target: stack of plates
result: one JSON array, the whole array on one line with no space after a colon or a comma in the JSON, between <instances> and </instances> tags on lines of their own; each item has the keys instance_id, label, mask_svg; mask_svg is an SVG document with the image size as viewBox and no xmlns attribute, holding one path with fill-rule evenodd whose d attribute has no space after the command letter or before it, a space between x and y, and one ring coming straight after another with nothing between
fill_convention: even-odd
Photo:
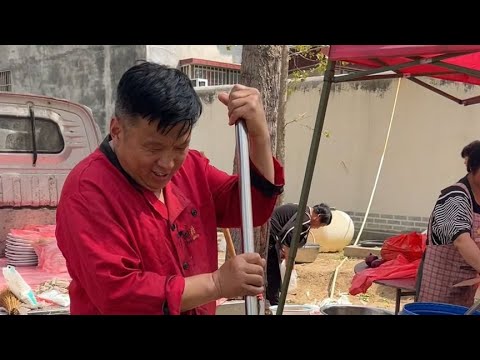
<instances>
[{"instance_id":1,"label":"stack of plates","mask_svg":"<svg viewBox=\"0 0 480 360\"><path fill-rule=\"evenodd\" d=\"M38 262L38 258L30 242L22 237L9 233L7 236L5 252L5 255L7 259L7 264L15 266L37 266Z\"/></svg>"}]
</instances>

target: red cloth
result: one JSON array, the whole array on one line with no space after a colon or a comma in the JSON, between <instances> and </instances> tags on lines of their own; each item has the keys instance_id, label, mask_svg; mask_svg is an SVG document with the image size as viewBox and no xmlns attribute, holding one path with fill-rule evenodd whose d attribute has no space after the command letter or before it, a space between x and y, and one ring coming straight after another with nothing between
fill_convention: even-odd
<instances>
[{"instance_id":1,"label":"red cloth","mask_svg":"<svg viewBox=\"0 0 480 360\"><path fill-rule=\"evenodd\" d=\"M169 314L180 314L180 305L186 277L215 271L218 267L217 238L217 227L239 227L241 223L241 212L238 175L232 176L215 168L198 151L190 151L182 167L165 188L166 207L149 191L137 191L127 179L107 158L101 151L97 150L74 168L66 179L57 211L57 243L67 262L67 266L72 279L70 287L71 304L70 309L72 314L163 314L166 304ZM253 226L263 225L269 218L276 203L276 196L268 197L252 187ZM189 311L185 314L215 314L216 305L215 301ZM275 169L275 184L284 185L284 174L282 166L273 158Z\"/></svg>"},{"instance_id":2,"label":"red cloth","mask_svg":"<svg viewBox=\"0 0 480 360\"><path fill-rule=\"evenodd\" d=\"M421 259L410 262L406 257L400 254L396 259L385 262L376 268L368 268L354 275L349 292L352 295L356 295L360 293L366 293L369 287L372 285L373 281L380 280L394 279L415 278Z\"/></svg>"}]
</instances>

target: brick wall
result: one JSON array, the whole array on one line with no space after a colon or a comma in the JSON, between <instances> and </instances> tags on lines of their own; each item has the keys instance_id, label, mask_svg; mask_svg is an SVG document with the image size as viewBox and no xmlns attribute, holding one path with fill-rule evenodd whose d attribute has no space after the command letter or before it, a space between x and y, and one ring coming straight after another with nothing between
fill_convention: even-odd
<instances>
[{"instance_id":1,"label":"brick wall","mask_svg":"<svg viewBox=\"0 0 480 360\"><path fill-rule=\"evenodd\" d=\"M369 213L365 226L364 231L368 230L373 231L379 231L391 233L402 233L414 231L422 232L427 228L429 217L411 216L407 216L387 214ZM359 231L364 218L365 213L361 212L345 211L351 218L355 226L355 234Z\"/></svg>"}]
</instances>

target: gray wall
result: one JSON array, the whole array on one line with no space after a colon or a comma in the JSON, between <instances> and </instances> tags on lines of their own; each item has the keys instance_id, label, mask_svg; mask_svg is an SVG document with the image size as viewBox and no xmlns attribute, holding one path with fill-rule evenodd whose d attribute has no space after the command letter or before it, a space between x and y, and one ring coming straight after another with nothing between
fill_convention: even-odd
<instances>
[{"instance_id":1,"label":"gray wall","mask_svg":"<svg viewBox=\"0 0 480 360\"><path fill-rule=\"evenodd\" d=\"M122 74L126 69L135 64L136 60L146 59L146 47L139 45L9 45L0 47L0 70L10 70L12 74L12 91L33 93L67 99L90 107L101 130L105 135L113 109L113 103L116 93L115 88Z\"/></svg>"}]
</instances>

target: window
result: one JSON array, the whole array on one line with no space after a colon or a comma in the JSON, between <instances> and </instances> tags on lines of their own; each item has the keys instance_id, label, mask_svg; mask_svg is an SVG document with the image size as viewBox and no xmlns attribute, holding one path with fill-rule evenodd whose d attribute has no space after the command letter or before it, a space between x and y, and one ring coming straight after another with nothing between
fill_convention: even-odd
<instances>
[{"instance_id":1,"label":"window","mask_svg":"<svg viewBox=\"0 0 480 360\"><path fill-rule=\"evenodd\" d=\"M12 91L11 76L11 72L9 71L0 71L0 91L10 92Z\"/></svg>"},{"instance_id":2,"label":"window","mask_svg":"<svg viewBox=\"0 0 480 360\"><path fill-rule=\"evenodd\" d=\"M239 82L240 70L240 65L200 59L188 59L180 61L180 69L191 79L194 86L201 86L202 83L205 86L232 85Z\"/></svg>"},{"instance_id":3,"label":"window","mask_svg":"<svg viewBox=\"0 0 480 360\"><path fill-rule=\"evenodd\" d=\"M32 119L25 117L18 117L14 116L0 115L0 153L10 152L11 153L33 153ZM53 120L42 118L35 118L35 141L37 153L52 154L60 153L64 148L64 141L59 127Z\"/></svg>"}]
</instances>

